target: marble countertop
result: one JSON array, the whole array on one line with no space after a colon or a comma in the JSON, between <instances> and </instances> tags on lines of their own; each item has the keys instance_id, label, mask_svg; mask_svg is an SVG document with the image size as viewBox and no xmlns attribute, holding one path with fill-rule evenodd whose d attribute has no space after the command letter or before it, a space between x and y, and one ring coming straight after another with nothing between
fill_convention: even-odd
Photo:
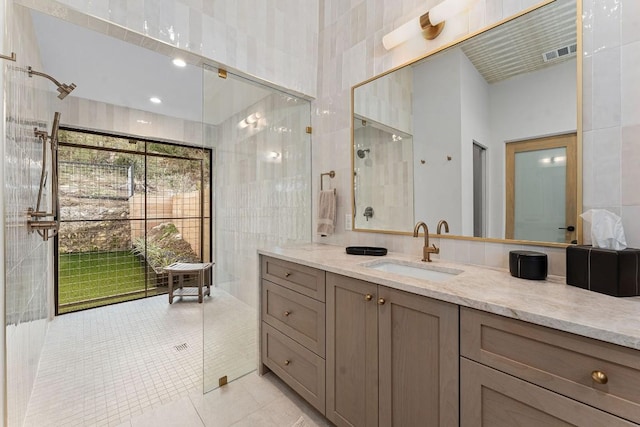
<instances>
[{"instance_id":1,"label":"marble countertop","mask_svg":"<svg viewBox=\"0 0 640 427\"><path fill-rule=\"evenodd\" d=\"M435 260L428 264L428 268L463 270L459 274L443 282L414 278L368 268L366 264L392 260L402 263L421 264L421 253L414 256L390 252L385 257L347 255L344 247L324 244L307 244L258 250L258 253L405 291L496 314L640 350L640 298L617 298L566 285L564 277L552 276L543 281L533 281L512 277L507 270Z\"/></svg>"}]
</instances>

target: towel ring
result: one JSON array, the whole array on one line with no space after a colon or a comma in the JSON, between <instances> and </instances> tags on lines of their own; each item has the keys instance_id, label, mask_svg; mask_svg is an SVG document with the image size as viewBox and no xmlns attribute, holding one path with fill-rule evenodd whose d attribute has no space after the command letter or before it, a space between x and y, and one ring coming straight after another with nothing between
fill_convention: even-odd
<instances>
[{"instance_id":1,"label":"towel ring","mask_svg":"<svg viewBox=\"0 0 640 427\"><path fill-rule=\"evenodd\" d=\"M324 176L329 176L331 179L335 177L335 171L331 170L330 172L320 174L320 190L323 191L323 180ZM333 190L335 194L335 187Z\"/></svg>"}]
</instances>

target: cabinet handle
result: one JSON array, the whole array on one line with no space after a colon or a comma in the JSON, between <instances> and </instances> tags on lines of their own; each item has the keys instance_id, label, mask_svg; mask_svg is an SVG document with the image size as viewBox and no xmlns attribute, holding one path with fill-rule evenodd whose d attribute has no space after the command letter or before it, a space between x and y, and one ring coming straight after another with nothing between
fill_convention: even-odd
<instances>
[{"instance_id":1,"label":"cabinet handle","mask_svg":"<svg viewBox=\"0 0 640 427\"><path fill-rule=\"evenodd\" d=\"M290 311L284 311L284 313L283 313L285 317L289 316L291 313Z\"/></svg>"},{"instance_id":2,"label":"cabinet handle","mask_svg":"<svg viewBox=\"0 0 640 427\"><path fill-rule=\"evenodd\" d=\"M289 360L285 360L284 363L285 367L286 366L290 364L290 361Z\"/></svg>"},{"instance_id":3,"label":"cabinet handle","mask_svg":"<svg viewBox=\"0 0 640 427\"><path fill-rule=\"evenodd\" d=\"M380 305L384 305L386 301L385 300L384 298L379 298L377 302Z\"/></svg>"},{"instance_id":4,"label":"cabinet handle","mask_svg":"<svg viewBox=\"0 0 640 427\"><path fill-rule=\"evenodd\" d=\"M591 374L592 379L596 382L600 384L607 384L608 380L607 376L604 372L595 370Z\"/></svg>"},{"instance_id":5,"label":"cabinet handle","mask_svg":"<svg viewBox=\"0 0 640 427\"><path fill-rule=\"evenodd\" d=\"M371 301L373 297L371 294L366 294L365 296L365 300L367 301Z\"/></svg>"},{"instance_id":6,"label":"cabinet handle","mask_svg":"<svg viewBox=\"0 0 640 427\"><path fill-rule=\"evenodd\" d=\"M286 272L285 275L285 277L287 277L291 276L292 273L290 272Z\"/></svg>"}]
</instances>

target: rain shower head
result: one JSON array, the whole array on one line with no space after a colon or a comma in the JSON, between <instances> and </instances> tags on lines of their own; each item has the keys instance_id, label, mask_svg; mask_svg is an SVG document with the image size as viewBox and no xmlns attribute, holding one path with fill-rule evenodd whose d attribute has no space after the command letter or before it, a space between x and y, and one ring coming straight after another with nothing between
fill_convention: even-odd
<instances>
[{"instance_id":1,"label":"rain shower head","mask_svg":"<svg viewBox=\"0 0 640 427\"><path fill-rule=\"evenodd\" d=\"M361 149L357 150L357 156L362 159L365 158L366 154L370 152L370 149Z\"/></svg>"},{"instance_id":2,"label":"rain shower head","mask_svg":"<svg viewBox=\"0 0 640 427\"><path fill-rule=\"evenodd\" d=\"M58 98L62 100L76 88L76 86L73 82L69 85L65 84L61 84L57 89L59 93Z\"/></svg>"},{"instance_id":3,"label":"rain shower head","mask_svg":"<svg viewBox=\"0 0 640 427\"><path fill-rule=\"evenodd\" d=\"M34 75L40 76L48 79L54 83L57 87L59 93L58 98L62 100L76 88L76 84L72 83L68 85L63 83L58 82L57 80L50 76L44 73L33 70L30 65L28 68L28 74L30 78Z\"/></svg>"}]
</instances>

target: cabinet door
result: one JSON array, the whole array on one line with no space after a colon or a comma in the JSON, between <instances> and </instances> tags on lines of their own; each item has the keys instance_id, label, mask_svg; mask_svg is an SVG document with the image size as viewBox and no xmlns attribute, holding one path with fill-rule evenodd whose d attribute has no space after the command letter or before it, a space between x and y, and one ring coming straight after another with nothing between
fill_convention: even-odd
<instances>
[{"instance_id":1,"label":"cabinet door","mask_svg":"<svg viewBox=\"0 0 640 427\"><path fill-rule=\"evenodd\" d=\"M460 411L462 427L490 426L495 427L539 427L586 426L603 426L612 427L637 425L630 422L501 372L461 357L460 367L461 385Z\"/></svg>"},{"instance_id":2,"label":"cabinet door","mask_svg":"<svg viewBox=\"0 0 640 427\"><path fill-rule=\"evenodd\" d=\"M380 426L458 426L458 383L459 373L458 306L444 302L380 286L378 292L379 352L379 375L380 379L379 402Z\"/></svg>"},{"instance_id":3,"label":"cabinet door","mask_svg":"<svg viewBox=\"0 0 640 427\"><path fill-rule=\"evenodd\" d=\"M378 353L376 285L366 282L330 273L326 275L326 315L327 319L326 338L326 365L327 369L326 394L326 417L338 426L353 426L374 427L378 425Z\"/></svg>"}]
</instances>

